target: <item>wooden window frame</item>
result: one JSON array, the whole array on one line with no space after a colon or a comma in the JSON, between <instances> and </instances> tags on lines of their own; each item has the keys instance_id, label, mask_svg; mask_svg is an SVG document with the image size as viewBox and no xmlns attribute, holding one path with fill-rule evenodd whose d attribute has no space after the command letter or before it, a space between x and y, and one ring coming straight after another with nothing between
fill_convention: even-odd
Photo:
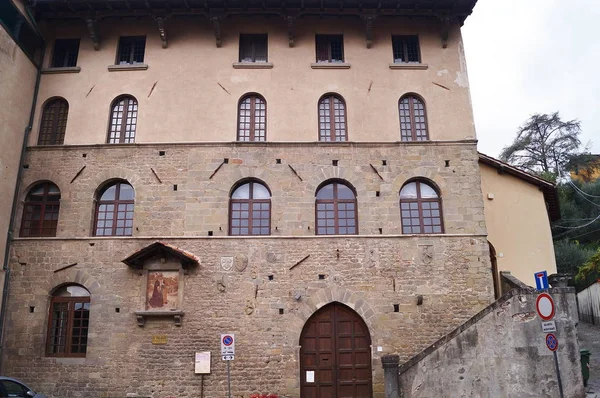
<instances>
[{"instance_id":1,"label":"wooden window frame","mask_svg":"<svg viewBox=\"0 0 600 398\"><path fill-rule=\"evenodd\" d=\"M48 100L43 108L42 115L40 122L40 127L38 135L38 145L63 145L68 118L69 106L68 102L64 98L59 97ZM46 124L50 124L49 128Z\"/></svg>"},{"instance_id":2,"label":"wooden window frame","mask_svg":"<svg viewBox=\"0 0 600 398\"><path fill-rule=\"evenodd\" d=\"M442 200L439 190L432 184L423 180L411 180L404 184L402 188L410 183L416 182L417 195L417 199L404 199L400 198L399 204L400 210L401 228L403 234L445 234ZM402 203L417 203L418 207L418 216L421 232L417 233L415 232L405 233L404 229L402 213ZM432 232L428 233L423 231L425 226L424 221L425 218L435 218L433 217L424 217L423 212L424 210L422 204L425 203L437 203L439 208L440 228L442 232ZM421 198L421 184L426 185L436 192L438 198Z\"/></svg>"},{"instance_id":3,"label":"wooden window frame","mask_svg":"<svg viewBox=\"0 0 600 398\"><path fill-rule=\"evenodd\" d=\"M240 34L239 45L239 62L248 63L257 63L259 64L268 62L268 34ZM257 48L258 44L264 44L265 60L257 60ZM246 60L242 58L244 45L249 45L251 48L251 60Z\"/></svg>"},{"instance_id":4,"label":"wooden window frame","mask_svg":"<svg viewBox=\"0 0 600 398\"><path fill-rule=\"evenodd\" d=\"M130 144L135 143L135 140L137 132L137 125L139 110L139 104L136 98L130 95L124 95L116 98L112 103L110 108L107 141L108 144ZM119 105L120 101L124 101L123 110L123 115L121 118L121 124L120 129L118 132L118 137L111 137L112 130L113 126L117 125L115 115L115 108ZM135 115L132 119L134 127L132 133L132 137L128 138L126 136L128 123L127 122L130 112L129 107L132 100L134 102L135 110L134 109ZM118 140L118 142L111 142L111 140ZM130 143L125 141L130 140Z\"/></svg>"},{"instance_id":5,"label":"wooden window frame","mask_svg":"<svg viewBox=\"0 0 600 398\"><path fill-rule=\"evenodd\" d=\"M392 35L392 42L393 62L396 64L413 64L422 62L421 57L420 44L419 40L418 35ZM415 40L416 45L417 61L412 61L409 60L408 42L412 40ZM402 58L405 61L398 62L396 56L397 53L396 50L398 47L402 47L401 51L402 53Z\"/></svg>"},{"instance_id":6,"label":"wooden window frame","mask_svg":"<svg viewBox=\"0 0 600 398\"><path fill-rule=\"evenodd\" d=\"M315 37L316 63L345 63L345 58L344 45L343 34L316 34ZM332 43L339 40L341 55L341 60L333 59ZM325 48L327 49L327 59L320 59L320 50Z\"/></svg>"},{"instance_id":7,"label":"wooden window frame","mask_svg":"<svg viewBox=\"0 0 600 398\"><path fill-rule=\"evenodd\" d=\"M340 96L336 94L331 93L323 96L319 99L317 108L318 114L318 120L319 142L348 142L348 133L347 110L346 103L344 99ZM343 106L344 114L344 119L343 140L336 140L335 117L335 99L339 100ZM321 127L321 104L325 102L325 101L329 101L329 119L330 117L329 125L329 136L330 140L328 141L322 138L325 136L322 132ZM323 114L323 117L326 117L327 115Z\"/></svg>"},{"instance_id":8,"label":"wooden window frame","mask_svg":"<svg viewBox=\"0 0 600 398\"><path fill-rule=\"evenodd\" d=\"M237 133L237 141L242 142L265 142L267 139L267 102L260 94L249 94L243 96L240 100L238 104ZM250 99L250 124L248 140L243 139L240 133L241 133L240 125L241 121L242 105L247 99ZM264 127L263 138L259 133L257 136L256 121L256 103L257 99L264 103Z\"/></svg>"},{"instance_id":9,"label":"wooden window frame","mask_svg":"<svg viewBox=\"0 0 600 398\"><path fill-rule=\"evenodd\" d=\"M129 185L135 193L132 185L124 181L117 181L106 185L100 190L95 206L94 217L94 221L92 235L94 236L133 236L133 224L131 227L132 233L129 235L124 234L120 235L116 235L117 221L122 219L118 219L118 205L127 205L131 204L134 206L132 211L135 216L135 195L133 200L120 200L120 193L121 185ZM107 219L99 220L100 206L102 205L114 205L112 221L111 234L109 235L104 234L102 235L97 235L98 223L100 221L105 221ZM116 186L115 191L115 200L101 200L101 196L112 186ZM107 227L102 227L103 231L107 229ZM127 217L121 220L128 221ZM124 225L123 229L130 228L125 226ZM133 218L131 218L132 222L133 223ZM127 210L125 210L126 214Z\"/></svg>"},{"instance_id":10,"label":"wooden window frame","mask_svg":"<svg viewBox=\"0 0 600 398\"><path fill-rule=\"evenodd\" d=\"M77 67L78 54L80 46L80 41L79 37L74 39L56 39L54 43L53 52L50 67L52 68ZM69 62L72 58L73 62Z\"/></svg>"},{"instance_id":11,"label":"wooden window frame","mask_svg":"<svg viewBox=\"0 0 600 398\"><path fill-rule=\"evenodd\" d=\"M52 206L57 206L57 215L60 215L60 190L58 190L58 194L59 198L58 201L50 201L46 199L49 197L49 190L52 185L57 186L50 182L43 182L34 186L29 190L24 203L23 214L21 221L20 236L23 237L55 237L56 235L58 223L58 217L56 223L53 227L53 233L46 235L43 234L44 228L43 228L47 207ZM40 222L35 228L29 227L29 232L25 233L25 224L27 220L28 208L40 207ZM41 185L43 185L44 191L41 201L37 202L28 200L31 192ZM37 231L32 234L31 231L35 229Z\"/></svg>"},{"instance_id":12,"label":"wooden window frame","mask_svg":"<svg viewBox=\"0 0 600 398\"><path fill-rule=\"evenodd\" d=\"M268 187L260 181L251 180L238 183L232 191L231 195L240 187L246 184L249 184L249 199L233 199L230 195L229 208L229 230L228 232L229 236L271 236L271 228L272 208L271 193ZM257 203L268 203L269 207L269 214L268 218L269 222L268 227L269 234L257 234L253 233L253 227L252 223L253 219L253 204ZM233 227L232 223L233 207L233 203L248 204L248 234L233 234ZM270 196L269 199L253 199L254 184L258 184L263 186L268 191ZM265 228L260 225L259 229ZM244 218L238 218L241 220Z\"/></svg>"},{"instance_id":13,"label":"wooden window frame","mask_svg":"<svg viewBox=\"0 0 600 398\"><path fill-rule=\"evenodd\" d=\"M145 56L146 40L146 36L120 36L115 61L115 65L138 65L144 63ZM136 46L143 46L142 57L140 61L135 60ZM125 46L129 46L128 51L127 60L121 61L121 52Z\"/></svg>"},{"instance_id":14,"label":"wooden window frame","mask_svg":"<svg viewBox=\"0 0 600 398\"><path fill-rule=\"evenodd\" d=\"M316 191L315 200L315 235L359 235L358 214L358 205L356 191L349 185L340 181L332 181L321 185ZM339 230L338 203L354 203L354 211L355 233L350 233L340 234ZM319 233L319 227L318 222L320 218L318 216L318 204L330 204L333 203L334 221L335 234L323 234ZM353 194L355 199L337 199L338 185L345 185ZM317 199L316 197L321 189L333 184L333 199Z\"/></svg>"},{"instance_id":15,"label":"wooden window frame","mask_svg":"<svg viewBox=\"0 0 600 398\"><path fill-rule=\"evenodd\" d=\"M427 117L427 111L426 107L425 102L420 96L413 94L409 94L402 96L398 102L399 117L401 137L401 141L405 142L420 141L430 141L428 124ZM422 104L423 110L423 115L425 127L425 138L423 139L417 136L417 131L415 117L415 111L414 107L415 103L415 99ZM409 118L410 128L410 140L408 134L405 134L405 130L402 129L402 114L403 110L400 108L403 100L408 99L408 116L403 116Z\"/></svg>"},{"instance_id":16,"label":"wooden window frame","mask_svg":"<svg viewBox=\"0 0 600 398\"><path fill-rule=\"evenodd\" d=\"M87 352L88 342L84 345L80 344L77 346L81 347L83 346L87 349L82 353L76 353L72 352L73 346L72 341L74 328L75 312L75 304L80 303L85 304L90 302L90 297L88 296L65 297L59 296L53 296L51 300L48 321L46 344L46 356L51 357L86 357ZM64 303L68 303L66 330L66 334L62 336L65 340L65 352L57 352L53 353L51 348L59 345L55 344L52 344L51 338L52 334L53 316L55 303ZM91 312L88 308L88 324L86 334L78 336L85 336L86 340L88 339L89 331L89 323L90 319L89 314Z\"/></svg>"}]
</instances>

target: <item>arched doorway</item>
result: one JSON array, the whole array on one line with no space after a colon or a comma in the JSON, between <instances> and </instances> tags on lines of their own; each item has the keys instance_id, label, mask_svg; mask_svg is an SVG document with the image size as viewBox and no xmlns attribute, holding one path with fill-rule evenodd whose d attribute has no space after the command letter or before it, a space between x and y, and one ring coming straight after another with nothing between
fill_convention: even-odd
<instances>
[{"instance_id":1,"label":"arched doorway","mask_svg":"<svg viewBox=\"0 0 600 398\"><path fill-rule=\"evenodd\" d=\"M494 247L488 240L489 247L491 266L495 298L496 300L499 299L502 294L501 292L500 279L498 271L497 264L496 252Z\"/></svg>"},{"instance_id":2,"label":"arched doorway","mask_svg":"<svg viewBox=\"0 0 600 398\"><path fill-rule=\"evenodd\" d=\"M340 303L334 302L321 308L310 317L303 328L300 339L301 380L301 398L372 398L371 340L368 327L359 315L350 308Z\"/></svg>"}]
</instances>

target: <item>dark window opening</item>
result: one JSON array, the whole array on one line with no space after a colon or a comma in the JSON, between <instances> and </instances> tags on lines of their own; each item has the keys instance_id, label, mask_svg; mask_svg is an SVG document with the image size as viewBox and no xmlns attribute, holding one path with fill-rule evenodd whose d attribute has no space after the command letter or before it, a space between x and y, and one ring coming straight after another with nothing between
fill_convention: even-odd
<instances>
[{"instance_id":1,"label":"dark window opening","mask_svg":"<svg viewBox=\"0 0 600 398\"><path fill-rule=\"evenodd\" d=\"M336 95L327 95L319 100L318 108L319 116L319 141L347 141L347 123L345 103L342 98Z\"/></svg>"},{"instance_id":2,"label":"dark window opening","mask_svg":"<svg viewBox=\"0 0 600 398\"><path fill-rule=\"evenodd\" d=\"M425 106L422 100L413 95L408 95L401 98L399 102L399 111L401 134L401 141L429 141L426 117Z\"/></svg>"},{"instance_id":3,"label":"dark window opening","mask_svg":"<svg viewBox=\"0 0 600 398\"><path fill-rule=\"evenodd\" d=\"M230 200L229 235L270 235L271 205L271 195L267 187L258 182L251 181L240 185L233 191Z\"/></svg>"},{"instance_id":4,"label":"dark window opening","mask_svg":"<svg viewBox=\"0 0 600 398\"><path fill-rule=\"evenodd\" d=\"M115 100L111 108L111 117L109 129L108 143L134 143L137 124L138 103L137 103L136 99L130 96L124 96Z\"/></svg>"},{"instance_id":5,"label":"dark window opening","mask_svg":"<svg viewBox=\"0 0 600 398\"><path fill-rule=\"evenodd\" d=\"M21 237L52 237L56 236L61 196L59 188L51 182L45 182L37 185L30 190L25 200L23 215L20 234Z\"/></svg>"},{"instance_id":6,"label":"dark window opening","mask_svg":"<svg viewBox=\"0 0 600 398\"><path fill-rule=\"evenodd\" d=\"M440 197L435 189L427 183L419 181L413 181L404 185L400 192L400 205L402 228L403 234L434 234L443 233L443 225L441 201Z\"/></svg>"},{"instance_id":7,"label":"dark window opening","mask_svg":"<svg viewBox=\"0 0 600 398\"><path fill-rule=\"evenodd\" d=\"M73 67L77 66L78 53L80 44L80 39L56 39L55 42L52 60L51 67Z\"/></svg>"},{"instance_id":8,"label":"dark window opening","mask_svg":"<svg viewBox=\"0 0 600 398\"><path fill-rule=\"evenodd\" d=\"M331 63L336 62L344 63L343 39L343 35L316 35L316 63L325 62Z\"/></svg>"},{"instance_id":9,"label":"dark window opening","mask_svg":"<svg viewBox=\"0 0 600 398\"><path fill-rule=\"evenodd\" d=\"M418 36L392 36L392 40L394 63L421 63L420 50Z\"/></svg>"},{"instance_id":10,"label":"dark window opening","mask_svg":"<svg viewBox=\"0 0 600 398\"><path fill-rule=\"evenodd\" d=\"M146 38L145 36L124 36L120 37L116 64L121 65L143 63L145 50Z\"/></svg>"},{"instance_id":11,"label":"dark window opening","mask_svg":"<svg viewBox=\"0 0 600 398\"><path fill-rule=\"evenodd\" d=\"M48 325L46 352L47 356L66 357L85 357L87 350L89 322L90 316L90 293L84 288L79 286L71 285L62 288L52 296Z\"/></svg>"},{"instance_id":12,"label":"dark window opening","mask_svg":"<svg viewBox=\"0 0 600 398\"><path fill-rule=\"evenodd\" d=\"M322 187L317 191L316 198L316 235L352 235L358 233L357 209L357 203L355 195L351 188L341 183L335 182Z\"/></svg>"},{"instance_id":13,"label":"dark window opening","mask_svg":"<svg viewBox=\"0 0 600 398\"><path fill-rule=\"evenodd\" d=\"M266 141L266 104L265 99L257 95L250 95L243 98L239 103L238 116L238 141Z\"/></svg>"},{"instance_id":14,"label":"dark window opening","mask_svg":"<svg viewBox=\"0 0 600 398\"><path fill-rule=\"evenodd\" d=\"M44 107L41 120L39 136L38 137L38 145L62 145L64 142L69 106L66 100L60 98L49 101Z\"/></svg>"},{"instance_id":15,"label":"dark window opening","mask_svg":"<svg viewBox=\"0 0 600 398\"><path fill-rule=\"evenodd\" d=\"M135 193L132 186L124 182L118 182L107 186L101 192L96 207L94 230L94 236L132 236Z\"/></svg>"},{"instance_id":16,"label":"dark window opening","mask_svg":"<svg viewBox=\"0 0 600 398\"><path fill-rule=\"evenodd\" d=\"M239 62L268 62L268 39L266 34L240 34L239 55Z\"/></svg>"}]
</instances>

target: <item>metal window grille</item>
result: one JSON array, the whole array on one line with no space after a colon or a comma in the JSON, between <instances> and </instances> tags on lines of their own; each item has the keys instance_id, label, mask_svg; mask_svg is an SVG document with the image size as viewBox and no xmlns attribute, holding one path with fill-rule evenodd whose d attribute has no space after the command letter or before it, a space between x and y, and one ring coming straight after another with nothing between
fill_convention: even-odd
<instances>
[{"instance_id":1,"label":"metal window grille","mask_svg":"<svg viewBox=\"0 0 600 398\"><path fill-rule=\"evenodd\" d=\"M334 183L323 186L317 193L316 206L316 235L352 235L358 233L357 208L357 203L355 195L350 188L343 184L339 183Z\"/></svg>"},{"instance_id":2,"label":"metal window grille","mask_svg":"<svg viewBox=\"0 0 600 398\"><path fill-rule=\"evenodd\" d=\"M20 237L51 237L56 236L60 203L60 192L57 186L51 183L42 183L32 188L26 197L21 225Z\"/></svg>"},{"instance_id":3,"label":"metal window grille","mask_svg":"<svg viewBox=\"0 0 600 398\"><path fill-rule=\"evenodd\" d=\"M38 145L63 145L65 133L69 107L67 101L63 99L56 99L47 103L44 108L42 115L38 140Z\"/></svg>"},{"instance_id":4,"label":"metal window grille","mask_svg":"<svg viewBox=\"0 0 600 398\"><path fill-rule=\"evenodd\" d=\"M267 62L268 58L268 36L265 34L240 34L239 59L240 62Z\"/></svg>"},{"instance_id":5,"label":"metal window grille","mask_svg":"<svg viewBox=\"0 0 600 398\"><path fill-rule=\"evenodd\" d=\"M343 35L316 35L316 62L326 62L330 63L335 62L344 62L343 39Z\"/></svg>"},{"instance_id":6,"label":"metal window grille","mask_svg":"<svg viewBox=\"0 0 600 398\"><path fill-rule=\"evenodd\" d=\"M319 102L319 141L347 141L346 114L345 103L339 96L331 95L322 98Z\"/></svg>"},{"instance_id":7,"label":"metal window grille","mask_svg":"<svg viewBox=\"0 0 600 398\"><path fill-rule=\"evenodd\" d=\"M132 187L126 183L117 183L107 187L102 193L99 200L97 201L94 227L94 236L132 236L133 226L134 204L134 192Z\"/></svg>"},{"instance_id":8,"label":"metal window grille","mask_svg":"<svg viewBox=\"0 0 600 398\"><path fill-rule=\"evenodd\" d=\"M78 54L80 43L80 39L57 39L55 42L52 60L51 67L75 67L77 64Z\"/></svg>"},{"instance_id":9,"label":"metal window grille","mask_svg":"<svg viewBox=\"0 0 600 398\"><path fill-rule=\"evenodd\" d=\"M399 103L399 111L401 135L401 141L424 141L429 140L427 127L425 107L422 101L418 98L414 96L404 96Z\"/></svg>"},{"instance_id":10,"label":"metal window grille","mask_svg":"<svg viewBox=\"0 0 600 398\"><path fill-rule=\"evenodd\" d=\"M87 343L89 324L90 301L89 297L53 297L52 300L48 328L48 332L46 352L48 356L71 357L85 357L87 350Z\"/></svg>"},{"instance_id":11,"label":"metal window grille","mask_svg":"<svg viewBox=\"0 0 600 398\"><path fill-rule=\"evenodd\" d=\"M119 43L119 47L117 57L117 64L121 65L126 64L135 64L144 62L144 57L146 40L146 36L126 36L124 37L120 37Z\"/></svg>"},{"instance_id":12,"label":"metal window grille","mask_svg":"<svg viewBox=\"0 0 600 398\"><path fill-rule=\"evenodd\" d=\"M400 195L400 203L402 230L403 234L434 234L443 233L443 225L441 204L441 200L437 194L423 197L422 191L426 188L430 192L435 191L427 184L419 181L415 181L406 185L414 184L413 188L413 195L403 195L404 187Z\"/></svg>"},{"instance_id":13,"label":"metal window grille","mask_svg":"<svg viewBox=\"0 0 600 398\"><path fill-rule=\"evenodd\" d=\"M134 143L137 123L138 103L131 95L126 97L121 97L114 102L111 111L111 119L109 131L108 143Z\"/></svg>"},{"instance_id":14,"label":"metal window grille","mask_svg":"<svg viewBox=\"0 0 600 398\"><path fill-rule=\"evenodd\" d=\"M418 36L392 36L392 40L393 52L394 63L421 63L420 50Z\"/></svg>"},{"instance_id":15,"label":"metal window grille","mask_svg":"<svg viewBox=\"0 0 600 398\"><path fill-rule=\"evenodd\" d=\"M240 101L238 113L238 141L266 141L266 101L261 97L253 95L246 97Z\"/></svg>"}]
</instances>

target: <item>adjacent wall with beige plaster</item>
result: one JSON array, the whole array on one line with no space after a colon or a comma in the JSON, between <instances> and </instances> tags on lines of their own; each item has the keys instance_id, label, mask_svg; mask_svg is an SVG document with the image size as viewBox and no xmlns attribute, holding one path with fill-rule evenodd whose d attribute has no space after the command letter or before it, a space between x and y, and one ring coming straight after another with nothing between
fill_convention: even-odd
<instances>
[{"instance_id":1,"label":"adjacent wall with beige plaster","mask_svg":"<svg viewBox=\"0 0 600 398\"><path fill-rule=\"evenodd\" d=\"M530 286L535 284L533 276L534 272L545 270L550 274L556 273L556 266L549 220L543 194L537 187L514 176L507 174L498 174L496 169L480 162L481 184L484 200L485 217L488 234L488 239L496 251L498 271L510 271L512 275ZM493 199L488 199L488 194L493 194Z\"/></svg>"},{"instance_id":2,"label":"adjacent wall with beige plaster","mask_svg":"<svg viewBox=\"0 0 600 398\"><path fill-rule=\"evenodd\" d=\"M155 22L150 20L98 22L100 49L95 51L83 21L47 24L41 27L49 47L44 65L48 67L55 38L81 38L78 62L81 72L43 75L38 110L49 98L63 96L70 105L64 144L97 144L106 142L110 103L120 94L130 94L138 98L139 110L136 143L236 141L237 108L240 97L252 91L261 94L267 101L267 141L318 141L317 102L323 94L335 92L346 100L349 141L400 141L398 102L403 93L418 93L426 102L430 140L461 140L475 137L464 53L458 26L452 27L447 49L442 48L437 20L382 18L373 26L373 48L366 49L363 20L348 18L326 19L302 18L297 22L295 46L290 49L285 21L279 17L239 17L225 20L222 25L223 45L217 49L213 29L207 20L200 18L174 18L167 20L168 48L162 48ZM234 69L232 64L238 61L239 33L268 33L268 61L273 64L272 69ZM148 70L109 72L108 65L114 65L119 37L130 35L147 35L145 58ZM423 62L429 67L425 70L392 70L389 66L393 61L391 34L418 34ZM350 69L313 69L316 34L343 34L345 59ZM30 145L36 145L40 122L38 113Z\"/></svg>"}]
</instances>

